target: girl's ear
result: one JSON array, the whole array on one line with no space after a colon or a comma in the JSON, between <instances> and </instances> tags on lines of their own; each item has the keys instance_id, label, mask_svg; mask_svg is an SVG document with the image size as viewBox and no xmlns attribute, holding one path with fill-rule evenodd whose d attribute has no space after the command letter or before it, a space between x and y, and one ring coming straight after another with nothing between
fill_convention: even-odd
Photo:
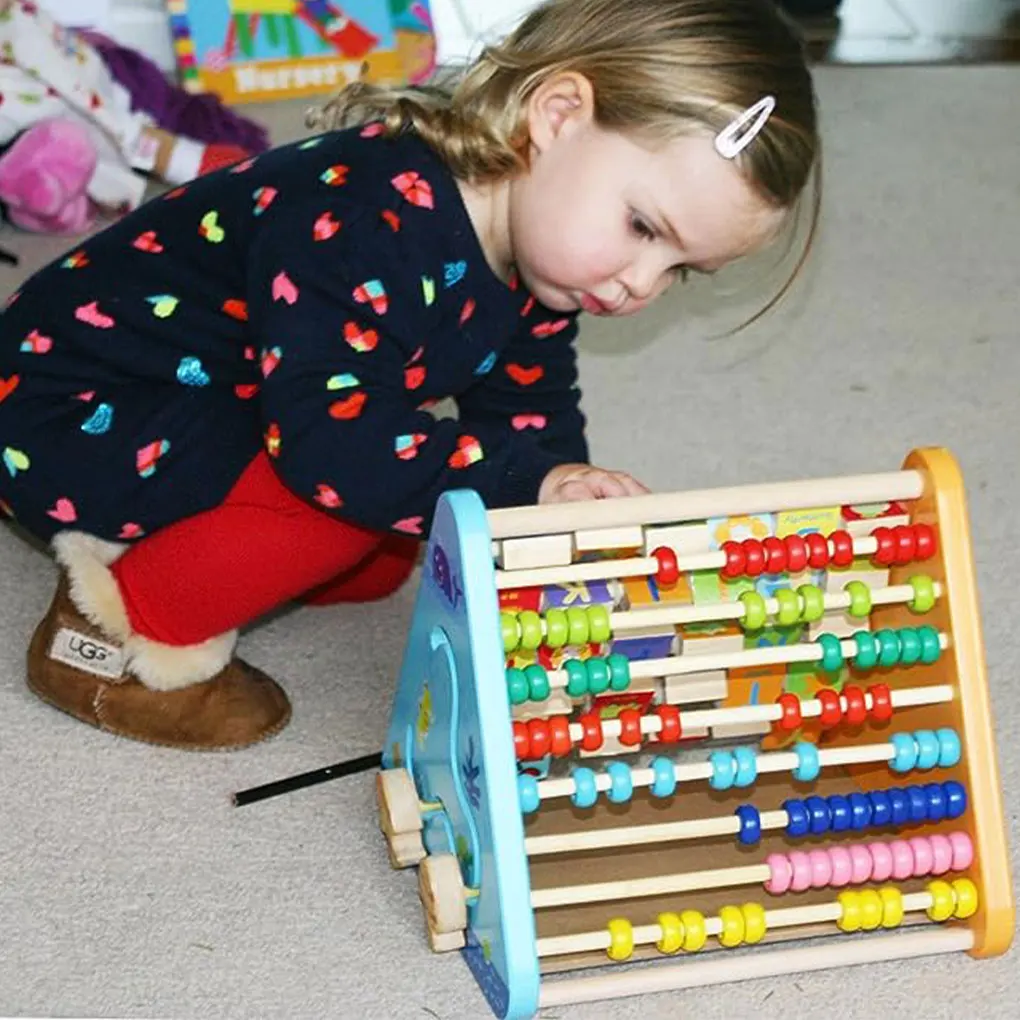
<instances>
[{"instance_id":1,"label":"girl's ear","mask_svg":"<svg viewBox=\"0 0 1020 1020\"><path fill-rule=\"evenodd\" d=\"M576 72L562 72L548 77L536 88L527 101L527 120L533 152L540 153L548 149L556 140L589 123L594 118L594 92L588 77Z\"/></svg>"}]
</instances>

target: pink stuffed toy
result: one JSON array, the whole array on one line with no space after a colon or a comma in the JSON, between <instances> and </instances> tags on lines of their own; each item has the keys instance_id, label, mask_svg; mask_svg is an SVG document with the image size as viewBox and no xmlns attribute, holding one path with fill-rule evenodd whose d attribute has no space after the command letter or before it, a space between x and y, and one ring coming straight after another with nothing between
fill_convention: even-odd
<instances>
[{"instance_id":1,"label":"pink stuffed toy","mask_svg":"<svg viewBox=\"0 0 1020 1020\"><path fill-rule=\"evenodd\" d=\"M95 222L97 208L85 191L97 167L97 155L87 128L78 122L65 119L50 119L38 123L26 129L0 157L0 201L6 205L6 214L12 223L26 230L56 234L78 234L86 232Z\"/></svg>"}]
</instances>

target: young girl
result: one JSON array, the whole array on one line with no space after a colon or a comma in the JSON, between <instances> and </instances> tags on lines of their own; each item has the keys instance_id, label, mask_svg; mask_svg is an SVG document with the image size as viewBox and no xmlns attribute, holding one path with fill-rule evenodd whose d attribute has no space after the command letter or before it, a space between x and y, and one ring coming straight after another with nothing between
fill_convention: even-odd
<instances>
[{"instance_id":1,"label":"young girl","mask_svg":"<svg viewBox=\"0 0 1020 1020\"><path fill-rule=\"evenodd\" d=\"M190 749L242 747L279 731L291 715L287 696L272 680L233 656L239 627L295 597L327 602L381 598L406 580L440 492L472 487L490 507L625 495L647 491L627 474L589 466L574 360L578 313L620 316L641 310L689 271L710 272L775 240L805 189L818 158L814 95L799 44L767 0L548 0L502 44L486 50L452 91L390 92L362 85L347 90L323 109L321 134L194 181L146 204L40 272L12 297L0 325L0 506L27 531L51 543L62 570L54 602L30 643L27 682L40 698L90 724L138 740ZM460 419L437 418L428 408L452 395Z\"/></svg>"}]
</instances>

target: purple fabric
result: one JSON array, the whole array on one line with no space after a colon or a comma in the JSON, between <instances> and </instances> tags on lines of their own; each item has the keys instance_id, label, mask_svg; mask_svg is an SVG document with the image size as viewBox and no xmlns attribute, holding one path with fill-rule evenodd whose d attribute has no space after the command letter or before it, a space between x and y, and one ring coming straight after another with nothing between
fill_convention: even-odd
<instances>
[{"instance_id":1,"label":"purple fabric","mask_svg":"<svg viewBox=\"0 0 1020 1020\"><path fill-rule=\"evenodd\" d=\"M231 110L212 94L191 94L170 83L157 65L139 52L94 31L82 31L82 36L97 50L116 81L127 89L132 98L133 109L145 111L153 117L158 126L172 133L208 143L233 143L243 147L253 154L260 153L269 148L269 135L263 127Z\"/></svg>"}]
</instances>

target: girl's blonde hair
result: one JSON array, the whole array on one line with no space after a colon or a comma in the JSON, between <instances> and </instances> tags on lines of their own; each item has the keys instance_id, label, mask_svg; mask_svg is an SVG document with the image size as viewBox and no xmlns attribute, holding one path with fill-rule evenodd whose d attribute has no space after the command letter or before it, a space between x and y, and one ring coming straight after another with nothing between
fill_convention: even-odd
<instances>
[{"instance_id":1,"label":"girl's blonde hair","mask_svg":"<svg viewBox=\"0 0 1020 1020\"><path fill-rule=\"evenodd\" d=\"M380 119L389 135L412 129L438 152L455 176L475 184L506 179L527 169L529 159L528 100L543 81L561 72L582 74L593 85L595 122L651 146L693 133L714 137L765 94L775 96L776 106L761 132L733 161L764 200L783 209L796 204L813 175L815 183L808 243L780 298L803 262L812 237L820 200L820 149L814 92L801 42L771 0L547 0L532 10L502 42L488 46L450 87L386 88L359 82L350 85L308 118L309 127L328 129Z\"/></svg>"}]
</instances>

